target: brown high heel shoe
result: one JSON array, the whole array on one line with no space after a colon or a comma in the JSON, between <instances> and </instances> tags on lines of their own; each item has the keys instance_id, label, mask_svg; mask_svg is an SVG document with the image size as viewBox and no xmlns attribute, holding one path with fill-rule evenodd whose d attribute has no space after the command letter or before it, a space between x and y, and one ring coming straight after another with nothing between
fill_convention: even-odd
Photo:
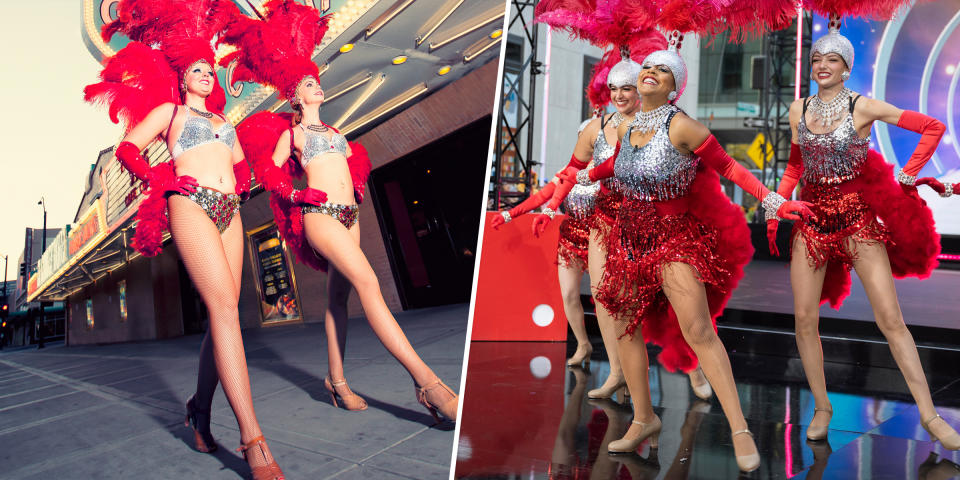
<instances>
[{"instance_id":1,"label":"brown high heel shoe","mask_svg":"<svg viewBox=\"0 0 960 480\"><path fill-rule=\"evenodd\" d=\"M192 427L194 433L195 447L199 452L206 453L212 453L218 450L218 446L210 431L210 410L200 410L196 408L194 396L186 402L186 408L187 412L183 426Z\"/></svg>"},{"instance_id":2,"label":"brown high heel shoe","mask_svg":"<svg viewBox=\"0 0 960 480\"><path fill-rule=\"evenodd\" d=\"M324 380L325 387L330 394L334 406L339 407L341 403L344 408L350 411L359 411L366 410L368 406L364 399L352 391L347 384L346 379L333 383L328 375ZM337 401L337 397L340 397L340 402Z\"/></svg>"},{"instance_id":3,"label":"brown high heel shoe","mask_svg":"<svg viewBox=\"0 0 960 480\"><path fill-rule=\"evenodd\" d=\"M438 378L436 380L422 387L415 386L417 399L431 414L436 422L439 423L440 419L437 414L438 411L445 417L456 423L457 417L457 410L459 399L456 393L454 392ZM431 391L438 390L444 391L453 397L445 401L442 405L438 405L433 402L427 400L427 396Z\"/></svg>"},{"instance_id":4,"label":"brown high heel shoe","mask_svg":"<svg viewBox=\"0 0 960 480\"><path fill-rule=\"evenodd\" d=\"M246 444L238 448L237 451L242 453L251 468L252 476L254 480L283 480L286 478L270 452L262 435L253 439Z\"/></svg>"}]
</instances>

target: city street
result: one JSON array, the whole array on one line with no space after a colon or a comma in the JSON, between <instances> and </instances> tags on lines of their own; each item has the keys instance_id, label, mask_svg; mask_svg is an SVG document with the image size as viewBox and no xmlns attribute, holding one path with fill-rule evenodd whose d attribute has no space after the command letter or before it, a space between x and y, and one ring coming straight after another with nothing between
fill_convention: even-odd
<instances>
[{"instance_id":1,"label":"city street","mask_svg":"<svg viewBox=\"0 0 960 480\"><path fill-rule=\"evenodd\" d=\"M243 458L235 451L240 439L236 421L221 390L214 396L212 433L222 447L212 455L194 451L192 430L183 426L184 403L195 389L200 335L193 335L166 340L106 345L0 351L0 478L48 479L133 478L143 479L198 478L242 478L249 472ZM345 366L350 387L369 402L369 410L355 413L334 407L322 383L326 370L326 341L321 322L243 331L256 412L272 451L289 479L448 478L454 426L449 420L433 427L433 419L415 399L413 384L406 372L381 345L362 317L351 319ZM459 390L468 308L466 304L402 312L396 318L419 354L454 391Z\"/></svg>"}]
</instances>

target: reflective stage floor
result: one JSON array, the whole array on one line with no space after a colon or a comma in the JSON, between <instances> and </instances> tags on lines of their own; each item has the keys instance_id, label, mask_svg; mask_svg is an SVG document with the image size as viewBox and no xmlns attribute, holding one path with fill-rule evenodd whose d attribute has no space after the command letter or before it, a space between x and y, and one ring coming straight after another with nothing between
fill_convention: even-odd
<instances>
[{"instance_id":1,"label":"reflective stage floor","mask_svg":"<svg viewBox=\"0 0 960 480\"><path fill-rule=\"evenodd\" d=\"M834 413L827 441L809 443L804 435L815 408L794 347L776 337L782 356L754 354L743 349L730 353L741 402L762 458L760 470L742 475L736 466L729 428L716 397L705 403L693 395L687 375L667 373L651 355L650 383L654 407L663 424L659 448L653 450L646 441L633 456L611 456L606 453L606 443L621 437L631 421L631 409L620 402L619 393L611 400L588 400L585 392L602 384L609 370L599 337L594 338L594 353L589 370L566 369L565 358L573 352L573 344L532 342L473 342L470 349L455 478L490 479L723 479L732 478L781 479L940 479L960 477L960 452L948 452L938 443L930 443L900 372L894 368L858 365L854 357L826 363L826 376ZM939 412L954 428L960 428L960 352L946 352L950 362L923 363Z\"/></svg>"}]
</instances>

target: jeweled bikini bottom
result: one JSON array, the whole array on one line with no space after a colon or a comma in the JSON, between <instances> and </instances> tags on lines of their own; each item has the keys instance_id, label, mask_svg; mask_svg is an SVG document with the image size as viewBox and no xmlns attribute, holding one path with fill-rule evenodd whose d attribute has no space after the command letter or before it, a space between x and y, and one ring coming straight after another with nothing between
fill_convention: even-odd
<instances>
[{"instance_id":1,"label":"jeweled bikini bottom","mask_svg":"<svg viewBox=\"0 0 960 480\"><path fill-rule=\"evenodd\" d=\"M188 198L202 208L210 219L217 227L220 233L223 233L231 223L233 217L239 212L240 196L235 194L226 194L216 190L200 186L194 192L187 195L177 194Z\"/></svg>"},{"instance_id":2,"label":"jeweled bikini bottom","mask_svg":"<svg viewBox=\"0 0 960 480\"><path fill-rule=\"evenodd\" d=\"M337 220L348 229L352 227L358 220L359 206L355 204L348 205L326 202L320 205L304 205L302 208L302 214L313 213L319 213L329 215Z\"/></svg>"}]
</instances>

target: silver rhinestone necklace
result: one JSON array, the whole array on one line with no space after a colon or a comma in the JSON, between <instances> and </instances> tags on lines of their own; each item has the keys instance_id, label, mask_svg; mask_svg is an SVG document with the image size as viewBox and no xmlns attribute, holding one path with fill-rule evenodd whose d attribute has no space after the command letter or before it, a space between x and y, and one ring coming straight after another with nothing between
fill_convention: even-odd
<instances>
[{"instance_id":1,"label":"silver rhinestone necklace","mask_svg":"<svg viewBox=\"0 0 960 480\"><path fill-rule=\"evenodd\" d=\"M608 123L612 128L618 128L624 119L624 116L617 110L611 117Z\"/></svg>"},{"instance_id":2,"label":"silver rhinestone necklace","mask_svg":"<svg viewBox=\"0 0 960 480\"><path fill-rule=\"evenodd\" d=\"M666 117L672 109L672 105L667 103L653 110L646 112L640 111L636 113L635 119L631 124L637 132L643 134L654 131L661 125Z\"/></svg>"},{"instance_id":3,"label":"silver rhinestone necklace","mask_svg":"<svg viewBox=\"0 0 960 480\"><path fill-rule=\"evenodd\" d=\"M814 115L814 121L824 127L832 125L843 116L845 112L849 107L849 100L852 93L848 88L843 88L835 97L828 102L823 102L819 95L815 95L810 103L810 108Z\"/></svg>"}]
</instances>

